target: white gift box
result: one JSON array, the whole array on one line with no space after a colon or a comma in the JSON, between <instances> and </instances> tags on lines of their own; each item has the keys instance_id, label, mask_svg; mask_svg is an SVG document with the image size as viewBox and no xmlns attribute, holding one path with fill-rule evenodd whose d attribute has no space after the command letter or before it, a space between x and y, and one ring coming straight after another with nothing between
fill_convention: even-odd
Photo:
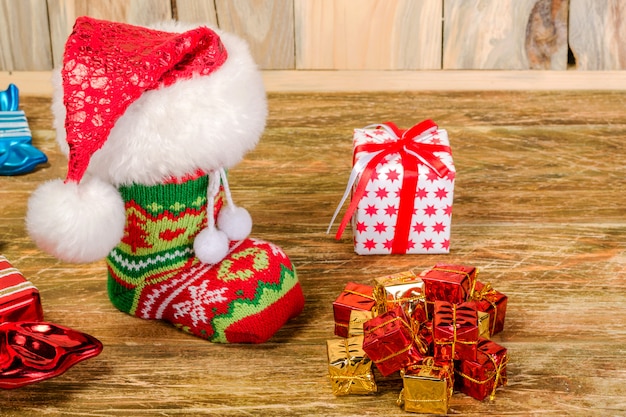
<instances>
[{"instance_id":1,"label":"white gift box","mask_svg":"<svg viewBox=\"0 0 626 417\"><path fill-rule=\"evenodd\" d=\"M450 249L450 236L455 170L450 150L447 132L438 128L432 121L427 120L405 131L399 129L391 123L368 126L354 131L354 149L353 168L346 192L335 214L335 218L348 195L352 195L351 203L347 210L336 236L338 240L351 218L355 252L362 255L402 253L413 254L433 254L448 253Z\"/></svg>"}]
</instances>

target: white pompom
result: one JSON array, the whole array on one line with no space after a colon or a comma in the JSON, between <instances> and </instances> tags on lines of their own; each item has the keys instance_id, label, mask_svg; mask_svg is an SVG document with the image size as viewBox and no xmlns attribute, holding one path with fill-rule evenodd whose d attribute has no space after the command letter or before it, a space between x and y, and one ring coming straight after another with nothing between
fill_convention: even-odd
<instances>
[{"instance_id":1,"label":"white pompom","mask_svg":"<svg viewBox=\"0 0 626 417\"><path fill-rule=\"evenodd\" d=\"M65 183L59 179L42 184L30 197L26 217L26 223L29 234L40 248L63 261L81 263L95 261L105 257L119 243L123 236L125 223L125 210L122 198L117 189L110 184L96 178L86 178L79 184L72 182Z\"/></svg>"},{"instance_id":2,"label":"white pompom","mask_svg":"<svg viewBox=\"0 0 626 417\"><path fill-rule=\"evenodd\" d=\"M204 263L209 264L214 264L219 262L224 259L228 253L229 247L229 240L226 234L223 232L214 228L205 228L194 238L194 250L197 258Z\"/></svg>"},{"instance_id":3,"label":"white pompom","mask_svg":"<svg viewBox=\"0 0 626 417\"><path fill-rule=\"evenodd\" d=\"M217 224L218 228L224 232L232 240L242 240L249 236L252 228L252 220L248 211L244 208L237 206L232 207L225 207L218 213Z\"/></svg>"}]
</instances>

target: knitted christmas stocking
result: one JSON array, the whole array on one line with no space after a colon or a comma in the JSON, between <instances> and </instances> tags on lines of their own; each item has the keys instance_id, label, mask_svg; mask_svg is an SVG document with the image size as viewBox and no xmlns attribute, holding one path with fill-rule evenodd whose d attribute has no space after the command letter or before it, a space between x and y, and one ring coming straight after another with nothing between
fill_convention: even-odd
<instances>
[{"instance_id":1,"label":"knitted christmas stocking","mask_svg":"<svg viewBox=\"0 0 626 417\"><path fill-rule=\"evenodd\" d=\"M136 185L124 186L119 190L125 202L127 218L124 237L118 246L112 250L107 259L108 269L108 290L111 301L120 310L145 319L163 319L185 331L214 342L247 343L260 343L266 341L288 320L301 312L305 300L293 266L281 249L273 244L250 238L231 243L228 255L219 263L211 265L200 262L194 255L193 243L195 235L207 225L207 175L194 179L151 186ZM214 216L220 210L223 196L219 194L215 201Z\"/></svg>"}]
</instances>

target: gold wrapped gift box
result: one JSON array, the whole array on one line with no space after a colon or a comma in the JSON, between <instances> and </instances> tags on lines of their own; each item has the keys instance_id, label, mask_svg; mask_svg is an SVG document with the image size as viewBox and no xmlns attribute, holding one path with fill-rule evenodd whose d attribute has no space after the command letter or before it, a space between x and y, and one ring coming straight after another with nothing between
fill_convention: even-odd
<instances>
[{"instance_id":1,"label":"gold wrapped gift box","mask_svg":"<svg viewBox=\"0 0 626 417\"><path fill-rule=\"evenodd\" d=\"M377 388L372 369L372 363L365 353L362 348L363 342L363 335L345 339L327 340L327 348L329 368L329 376L332 386L333 395L366 394L375 393Z\"/></svg>"},{"instance_id":2,"label":"gold wrapped gift box","mask_svg":"<svg viewBox=\"0 0 626 417\"><path fill-rule=\"evenodd\" d=\"M378 303L378 315L391 310L400 305L404 310L408 317L421 323L428 319L425 300L424 289L424 283L413 271L405 271L373 279L375 283L374 297Z\"/></svg>"},{"instance_id":3,"label":"gold wrapped gift box","mask_svg":"<svg viewBox=\"0 0 626 417\"><path fill-rule=\"evenodd\" d=\"M450 398L453 392L453 370L446 364L435 364L433 357L427 357L419 364L410 366L402 372L403 382L403 387L398 400L399 405L403 406L405 411L418 413L447 414Z\"/></svg>"}]
</instances>

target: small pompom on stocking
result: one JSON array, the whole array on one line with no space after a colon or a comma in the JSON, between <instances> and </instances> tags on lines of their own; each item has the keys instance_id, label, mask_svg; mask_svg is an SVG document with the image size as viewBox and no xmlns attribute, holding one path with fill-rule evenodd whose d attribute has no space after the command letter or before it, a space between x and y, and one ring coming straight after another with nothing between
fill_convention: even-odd
<instances>
[{"instance_id":1,"label":"small pompom on stocking","mask_svg":"<svg viewBox=\"0 0 626 417\"><path fill-rule=\"evenodd\" d=\"M187 332L214 342L243 343L260 343L266 341L288 320L301 312L305 301L293 266L282 250L274 244L250 238L228 242L223 259L213 263L205 263L195 256L194 240L201 233L226 233L214 227L220 213L228 213L234 206L228 192L217 192L219 184L209 182L219 180L220 175L212 175L151 186L135 185L121 187L120 192L125 203L127 219L123 240L107 257L109 274L108 289L111 301L120 310L145 319L158 319L167 321Z\"/></svg>"}]
</instances>

